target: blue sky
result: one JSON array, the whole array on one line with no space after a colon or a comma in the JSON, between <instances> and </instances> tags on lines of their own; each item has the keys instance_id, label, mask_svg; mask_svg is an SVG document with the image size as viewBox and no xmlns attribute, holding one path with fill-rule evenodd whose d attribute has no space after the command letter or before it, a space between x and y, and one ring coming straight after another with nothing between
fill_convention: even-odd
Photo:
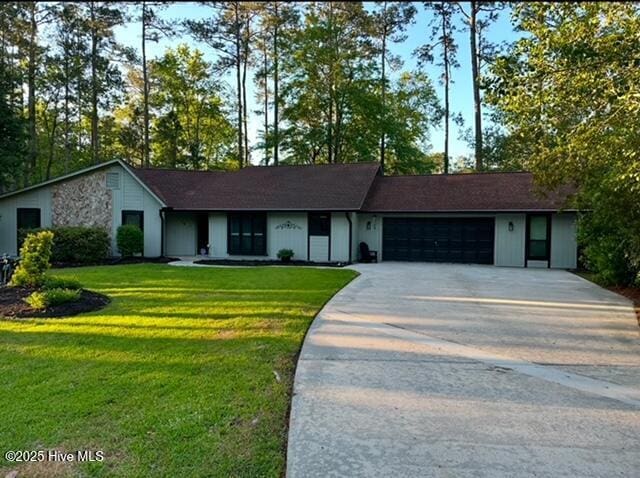
<instances>
[{"instance_id":1,"label":"blue sky","mask_svg":"<svg viewBox=\"0 0 640 478\"><path fill-rule=\"evenodd\" d=\"M458 60L460 67L453 72L453 83L450 94L452 113L461 113L465 121L465 128L472 125L473 117L473 103L471 83L469 38L466 30L455 34L458 45ZM414 23L408 28L406 41L391 46L392 52L400 56L404 62L402 70L410 70L416 67L416 59L412 56L415 49L428 41L430 13L425 10L420 2L415 2L418 12ZM207 18L210 14L210 9L195 2L184 2L171 5L161 13L162 17L168 20ZM164 39L155 44L148 44L147 49L149 58L160 56L166 48L182 43L186 43L203 51L207 60L211 61L215 59L215 55L207 46L196 41L187 35ZM510 23L508 12L504 12L488 33L489 40L498 43L518 39ZM133 22L116 29L116 39L125 45L140 48L140 23ZM451 123L450 151L453 158L471 153L465 141L458 139L461 132L459 127ZM431 131L431 141L434 151L442 151L443 131L440 127ZM440 97L442 97L442 87L438 81L441 71L437 66L427 66L427 70ZM255 141L260 124L261 118L255 116L250 119L249 126L250 131L249 136L250 141ZM252 102L254 96L251 90L247 93ZM260 160L254 152L253 162ZM250 111L257 109L251 105Z\"/></svg>"}]
</instances>

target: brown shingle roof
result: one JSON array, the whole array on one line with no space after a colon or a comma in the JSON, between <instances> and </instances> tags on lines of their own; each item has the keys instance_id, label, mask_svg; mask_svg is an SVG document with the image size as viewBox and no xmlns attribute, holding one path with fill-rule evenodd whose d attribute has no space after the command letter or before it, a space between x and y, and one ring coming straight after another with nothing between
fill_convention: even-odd
<instances>
[{"instance_id":1,"label":"brown shingle roof","mask_svg":"<svg viewBox=\"0 0 640 478\"><path fill-rule=\"evenodd\" d=\"M379 169L378 163L354 163L308 166L249 167L234 172L169 170L163 169L134 169L133 171L142 181L170 207L183 210L341 210L354 211L360 209Z\"/></svg>"},{"instance_id":2,"label":"brown shingle roof","mask_svg":"<svg viewBox=\"0 0 640 478\"><path fill-rule=\"evenodd\" d=\"M566 188L562 193L550 195L546 197L537 194L534 188L532 173L471 173L465 174L414 176L389 176L376 178L362 210L372 212L438 212L557 210L565 206L565 201L570 191Z\"/></svg>"}]
</instances>

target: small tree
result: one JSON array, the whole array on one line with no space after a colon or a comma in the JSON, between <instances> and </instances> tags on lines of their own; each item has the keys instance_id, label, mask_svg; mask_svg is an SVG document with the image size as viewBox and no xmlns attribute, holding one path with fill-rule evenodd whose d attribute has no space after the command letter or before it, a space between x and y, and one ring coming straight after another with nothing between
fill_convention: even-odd
<instances>
[{"instance_id":1,"label":"small tree","mask_svg":"<svg viewBox=\"0 0 640 478\"><path fill-rule=\"evenodd\" d=\"M118 228L116 237L118 249L123 257L129 257L135 254L142 254L143 252L144 239L143 232L137 225L123 225Z\"/></svg>"},{"instance_id":2,"label":"small tree","mask_svg":"<svg viewBox=\"0 0 640 478\"><path fill-rule=\"evenodd\" d=\"M50 261L52 250L54 234L50 230L27 235L27 236L20 250L21 261L12 278L11 285L20 286L39 287L44 281L45 277L45 273L50 267Z\"/></svg>"}]
</instances>

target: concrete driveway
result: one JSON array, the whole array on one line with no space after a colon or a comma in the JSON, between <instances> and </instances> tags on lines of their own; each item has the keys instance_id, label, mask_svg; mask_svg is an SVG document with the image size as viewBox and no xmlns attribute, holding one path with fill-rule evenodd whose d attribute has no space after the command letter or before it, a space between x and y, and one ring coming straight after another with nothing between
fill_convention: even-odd
<instances>
[{"instance_id":1,"label":"concrete driveway","mask_svg":"<svg viewBox=\"0 0 640 478\"><path fill-rule=\"evenodd\" d=\"M524 477L559 476L575 477L640 476L640 330L629 301L567 272L465 265L384 263L355 266L362 275L333 298L315 320L305 340L296 373L290 423L287 471L289 478L348 476Z\"/></svg>"}]
</instances>

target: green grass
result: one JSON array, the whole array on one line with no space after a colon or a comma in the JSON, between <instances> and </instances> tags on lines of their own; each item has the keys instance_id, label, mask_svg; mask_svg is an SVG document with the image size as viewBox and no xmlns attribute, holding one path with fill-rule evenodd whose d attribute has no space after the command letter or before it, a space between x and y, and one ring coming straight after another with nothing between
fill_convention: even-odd
<instances>
[{"instance_id":1,"label":"green grass","mask_svg":"<svg viewBox=\"0 0 640 478\"><path fill-rule=\"evenodd\" d=\"M102 463L66 465L62 467L12 464L0 459L0 476L13 469L44 476L198 477L211 476L280 476L284 469L288 409L296 356L313 317L327 300L355 276L355 272L341 269L281 268L180 268L162 265L131 265L57 270L55 276L78 278L85 287L110 295L112 302L103 310L70 318L20 321L0 319L0 451L40 449L77 450L103 450L107 457ZM281 382L276 381L274 370L281 376Z\"/></svg>"}]
</instances>

